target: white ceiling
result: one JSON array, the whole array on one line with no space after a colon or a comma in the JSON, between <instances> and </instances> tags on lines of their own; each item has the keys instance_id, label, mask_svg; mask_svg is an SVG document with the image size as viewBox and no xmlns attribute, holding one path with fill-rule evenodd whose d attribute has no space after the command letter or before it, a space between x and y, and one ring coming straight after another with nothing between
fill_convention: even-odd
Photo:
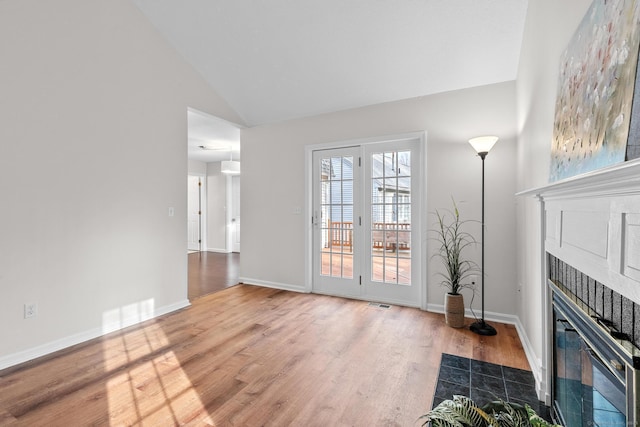
<instances>
[{"instance_id":1,"label":"white ceiling","mask_svg":"<svg viewBox=\"0 0 640 427\"><path fill-rule=\"evenodd\" d=\"M258 125L465 88L515 80L517 71L527 5L526 0L208 0L133 0L158 30L228 103L249 126ZM224 147L233 146L235 160L239 159L239 129L232 124L195 111L189 111L189 158L207 162L229 159L229 152ZM203 151L199 145L214 146L221 149Z\"/></svg>"},{"instance_id":2,"label":"white ceiling","mask_svg":"<svg viewBox=\"0 0 640 427\"><path fill-rule=\"evenodd\" d=\"M188 109L188 159L206 162L212 162L224 160L230 160L232 155L232 160L240 160L240 128L236 125L226 121L193 109Z\"/></svg>"},{"instance_id":3,"label":"white ceiling","mask_svg":"<svg viewBox=\"0 0 640 427\"><path fill-rule=\"evenodd\" d=\"M204 77L208 82L250 126L459 89L513 80L516 76L527 5L526 0L132 0L169 41Z\"/></svg>"}]
</instances>

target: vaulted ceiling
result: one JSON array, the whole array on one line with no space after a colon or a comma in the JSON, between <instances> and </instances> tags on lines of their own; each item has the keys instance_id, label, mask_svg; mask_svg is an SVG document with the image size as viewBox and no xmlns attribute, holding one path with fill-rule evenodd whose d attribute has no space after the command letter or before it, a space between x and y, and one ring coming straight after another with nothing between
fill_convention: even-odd
<instances>
[{"instance_id":1,"label":"vaulted ceiling","mask_svg":"<svg viewBox=\"0 0 640 427\"><path fill-rule=\"evenodd\" d=\"M252 126L453 90L515 80L517 71L527 5L526 0L133 0L158 30L228 103L245 121L244 125Z\"/></svg>"}]
</instances>

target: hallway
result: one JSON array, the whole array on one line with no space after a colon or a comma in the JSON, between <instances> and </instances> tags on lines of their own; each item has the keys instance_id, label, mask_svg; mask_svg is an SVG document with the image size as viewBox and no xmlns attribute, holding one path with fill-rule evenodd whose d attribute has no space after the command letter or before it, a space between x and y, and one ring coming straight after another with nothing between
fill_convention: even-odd
<instances>
[{"instance_id":1,"label":"hallway","mask_svg":"<svg viewBox=\"0 0 640 427\"><path fill-rule=\"evenodd\" d=\"M188 297L190 301L205 295L216 292L231 286L238 284L239 253L224 253L210 252L203 251L188 254Z\"/></svg>"}]
</instances>

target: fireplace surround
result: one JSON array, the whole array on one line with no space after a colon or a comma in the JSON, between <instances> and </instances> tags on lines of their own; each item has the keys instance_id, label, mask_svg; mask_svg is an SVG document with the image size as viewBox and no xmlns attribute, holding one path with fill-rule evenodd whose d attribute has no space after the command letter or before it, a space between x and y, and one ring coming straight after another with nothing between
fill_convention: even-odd
<instances>
[{"instance_id":1,"label":"fireplace surround","mask_svg":"<svg viewBox=\"0 0 640 427\"><path fill-rule=\"evenodd\" d=\"M606 286L552 255L547 254L548 276L552 294L561 293L569 298L575 308L587 313L602 324L607 324L613 336L623 337L626 342L636 348L640 348L640 305Z\"/></svg>"},{"instance_id":2,"label":"fireplace surround","mask_svg":"<svg viewBox=\"0 0 640 427\"><path fill-rule=\"evenodd\" d=\"M536 208L539 214L542 309L541 327L544 332L542 354L536 377L539 397L552 407L554 414L568 425L597 425L597 421L606 425L640 425L640 414L638 369L640 338L640 161L635 160L565 180L517 194L534 197L538 200ZM606 407L611 418L603 421L600 415L593 412ZM580 419L573 410L579 400L582 404ZM603 397L610 405L601 405Z\"/></svg>"}]
</instances>

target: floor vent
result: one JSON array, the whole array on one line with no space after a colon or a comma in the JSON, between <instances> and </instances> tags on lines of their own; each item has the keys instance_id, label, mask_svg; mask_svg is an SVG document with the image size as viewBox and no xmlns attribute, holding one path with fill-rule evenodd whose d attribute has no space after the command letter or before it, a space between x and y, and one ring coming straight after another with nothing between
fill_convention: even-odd
<instances>
[{"instance_id":1,"label":"floor vent","mask_svg":"<svg viewBox=\"0 0 640 427\"><path fill-rule=\"evenodd\" d=\"M372 306L380 308L387 309L391 308L391 305L378 303L370 302L369 302L368 306Z\"/></svg>"}]
</instances>

